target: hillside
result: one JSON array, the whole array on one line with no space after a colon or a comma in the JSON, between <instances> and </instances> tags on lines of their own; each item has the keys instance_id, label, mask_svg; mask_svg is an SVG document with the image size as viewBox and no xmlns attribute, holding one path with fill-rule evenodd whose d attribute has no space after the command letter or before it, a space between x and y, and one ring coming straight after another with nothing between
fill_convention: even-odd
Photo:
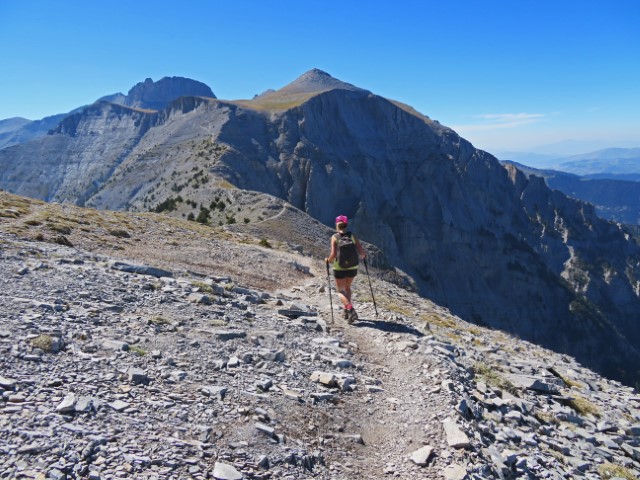
<instances>
[{"instance_id":1,"label":"hillside","mask_svg":"<svg viewBox=\"0 0 640 480\"><path fill-rule=\"evenodd\" d=\"M175 98L162 110L152 111L101 101L65 118L51 134L33 141L0 150L0 186L10 191L37 198L105 209L168 213L175 217L254 232L267 227L271 206L283 201L313 219L317 225L330 226L338 212L348 215L358 236L377 248L379 262L400 283L406 273L420 294L477 324L503 330L556 351L568 353L599 372L633 386L640 377L640 327L635 319L640 308L640 248L628 230L598 218L593 207L547 188L544 182L502 165L491 154L478 150L450 129L408 107L313 70L280 89L246 101L228 101L198 96ZM297 224L280 224L288 236L298 234Z\"/></svg>"},{"instance_id":2,"label":"hillside","mask_svg":"<svg viewBox=\"0 0 640 480\"><path fill-rule=\"evenodd\" d=\"M630 388L603 378L570 359L500 332L467 323L443 308L379 278L373 269L371 277L375 306L363 271L356 281L355 300L362 321L350 326L331 316L325 269L320 258L299 254L283 243L266 247L262 239L157 214L103 211L37 201L0 192L0 275L4 294L0 298L0 452L0 478L73 478L362 479L384 475L402 479L527 478L637 478L640 473L640 396ZM294 307L302 312L296 319L278 315L278 309Z\"/></svg>"}]
</instances>

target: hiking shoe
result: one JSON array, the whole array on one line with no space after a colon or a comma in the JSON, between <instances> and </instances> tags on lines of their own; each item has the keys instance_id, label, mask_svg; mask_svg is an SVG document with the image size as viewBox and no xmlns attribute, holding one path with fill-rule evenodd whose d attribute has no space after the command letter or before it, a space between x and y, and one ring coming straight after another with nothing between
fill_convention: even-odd
<instances>
[{"instance_id":1,"label":"hiking shoe","mask_svg":"<svg viewBox=\"0 0 640 480\"><path fill-rule=\"evenodd\" d=\"M346 320L350 319L349 318L349 310L347 308L343 308L343 318Z\"/></svg>"},{"instance_id":2,"label":"hiking shoe","mask_svg":"<svg viewBox=\"0 0 640 480\"><path fill-rule=\"evenodd\" d=\"M357 320L358 320L358 317L356 312L355 309L352 308L348 310L348 316L347 320L349 324L351 324Z\"/></svg>"}]
</instances>

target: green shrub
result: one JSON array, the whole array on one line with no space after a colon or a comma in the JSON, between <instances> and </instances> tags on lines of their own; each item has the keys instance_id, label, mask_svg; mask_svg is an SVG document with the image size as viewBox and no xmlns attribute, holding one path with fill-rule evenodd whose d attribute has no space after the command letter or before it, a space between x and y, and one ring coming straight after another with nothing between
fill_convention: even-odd
<instances>
[{"instance_id":1,"label":"green shrub","mask_svg":"<svg viewBox=\"0 0 640 480\"><path fill-rule=\"evenodd\" d=\"M198 215L195 220L199 223L206 225L210 224L210 210L205 207L201 206L200 211Z\"/></svg>"}]
</instances>

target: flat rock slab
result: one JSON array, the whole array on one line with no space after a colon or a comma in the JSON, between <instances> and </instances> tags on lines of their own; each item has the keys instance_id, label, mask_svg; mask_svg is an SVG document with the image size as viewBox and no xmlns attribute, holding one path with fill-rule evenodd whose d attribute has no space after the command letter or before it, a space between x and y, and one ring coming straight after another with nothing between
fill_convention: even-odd
<instances>
[{"instance_id":1,"label":"flat rock slab","mask_svg":"<svg viewBox=\"0 0 640 480\"><path fill-rule=\"evenodd\" d=\"M426 466L433 452L433 447L427 445L413 452L411 456L411 460L417 465L422 466Z\"/></svg>"},{"instance_id":2,"label":"flat rock slab","mask_svg":"<svg viewBox=\"0 0 640 480\"><path fill-rule=\"evenodd\" d=\"M310 311L306 311L290 309L280 309L279 311L278 309L278 314L286 316L290 318L295 318L304 316L305 317L310 317L317 316L317 312Z\"/></svg>"},{"instance_id":3,"label":"flat rock slab","mask_svg":"<svg viewBox=\"0 0 640 480\"><path fill-rule=\"evenodd\" d=\"M213 474L213 478L217 480L243 480L243 475L239 472L231 465L219 462L216 462L214 468Z\"/></svg>"},{"instance_id":4,"label":"flat rock slab","mask_svg":"<svg viewBox=\"0 0 640 480\"><path fill-rule=\"evenodd\" d=\"M218 339L222 341L226 341L235 339L240 338L245 338L247 334L243 331L237 330L220 330L212 332L214 336Z\"/></svg>"},{"instance_id":5,"label":"flat rock slab","mask_svg":"<svg viewBox=\"0 0 640 480\"><path fill-rule=\"evenodd\" d=\"M466 468L460 465L449 465L443 469L443 475L445 480L464 480L467 475Z\"/></svg>"},{"instance_id":6,"label":"flat rock slab","mask_svg":"<svg viewBox=\"0 0 640 480\"><path fill-rule=\"evenodd\" d=\"M470 441L468 437L457 425L455 421L451 418L447 418L447 419L443 421L443 426L446 436L448 445L453 448L466 448L470 447Z\"/></svg>"},{"instance_id":7,"label":"flat rock slab","mask_svg":"<svg viewBox=\"0 0 640 480\"><path fill-rule=\"evenodd\" d=\"M555 377L538 377L527 375L510 374L505 377L517 387L524 388L528 390L537 391L539 392L556 394L560 392L560 388L564 386L564 382L560 379Z\"/></svg>"},{"instance_id":8,"label":"flat rock slab","mask_svg":"<svg viewBox=\"0 0 640 480\"><path fill-rule=\"evenodd\" d=\"M138 265L125 262L117 261L113 261L109 263L110 268L128 273L132 273L142 275L148 275L160 278L161 277L173 277L173 273L167 270L162 269L154 267L143 265Z\"/></svg>"}]
</instances>

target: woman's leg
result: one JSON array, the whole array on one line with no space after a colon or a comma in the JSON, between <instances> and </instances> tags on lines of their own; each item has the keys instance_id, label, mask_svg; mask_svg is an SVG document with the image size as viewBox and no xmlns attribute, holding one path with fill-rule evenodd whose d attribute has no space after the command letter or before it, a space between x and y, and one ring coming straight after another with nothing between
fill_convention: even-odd
<instances>
[{"instance_id":1,"label":"woman's leg","mask_svg":"<svg viewBox=\"0 0 640 480\"><path fill-rule=\"evenodd\" d=\"M352 280L351 278L344 278L340 279L336 278L336 288L338 293L338 297L339 297L342 303L345 309L351 302L351 289L350 287Z\"/></svg>"},{"instance_id":2,"label":"woman's leg","mask_svg":"<svg viewBox=\"0 0 640 480\"><path fill-rule=\"evenodd\" d=\"M345 278L345 283L344 287L346 292L346 296L348 301L348 305L352 304L351 303L352 294L351 285L354 279L354 277L348 277L350 278Z\"/></svg>"},{"instance_id":3,"label":"woman's leg","mask_svg":"<svg viewBox=\"0 0 640 480\"><path fill-rule=\"evenodd\" d=\"M345 279L346 281L344 287L345 287L346 295L348 302L345 312L345 317L350 325L351 324L358 319L358 317L355 310L351 304L352 291L351 290L351 285L355 277L350 277Z\"/></svg>"}]
</instances>

